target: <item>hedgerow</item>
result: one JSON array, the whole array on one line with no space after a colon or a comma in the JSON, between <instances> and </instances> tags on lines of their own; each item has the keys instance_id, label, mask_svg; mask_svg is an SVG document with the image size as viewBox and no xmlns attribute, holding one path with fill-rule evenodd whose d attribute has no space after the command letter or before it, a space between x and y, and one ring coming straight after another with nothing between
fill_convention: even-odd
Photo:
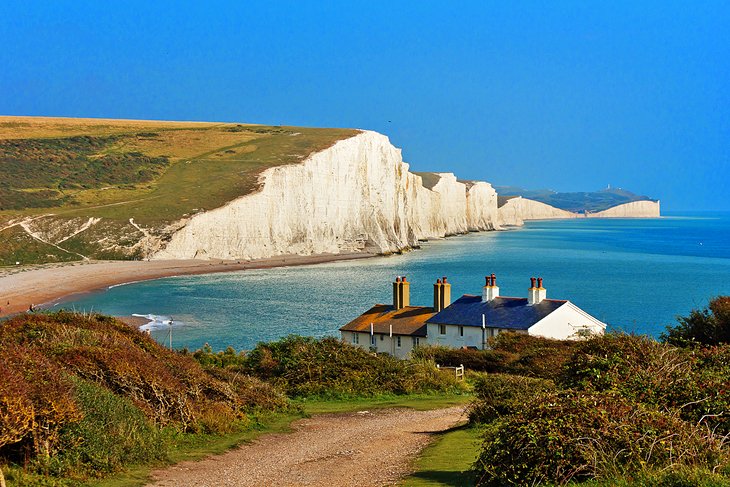
<instances>
[{"instance_id":1,"label":"hedgerow","mask_svg":"<svg viewBox=\"0 0 730 487\"><path fill-rule=\"evenodd\" d=\"M560 373L565 363L571 357L576 342L561 340L556 340L524 334L510 333L500 333L497 337L490 339L490 348L485 350L469 349L462 348L458 349L440 346L432 346L420 347L414 352L414 356L428 359L445 366L458 366L463 364L465 368L475 371L512 374L549 379L555 379Z\"/></svg>"},{"instance_id":2,"label":"hedgerow","mask_svg":"<svg viewBox=\"0 0 730 487\"><path fill-rule=\"evenodd\" d=\"M280 340L260 344L245 357L245 370L284 389L290 396L369 396L383 394L400 394L428 392L460 391L463 386L453 376L439 371L433 362L421 359L411 360L400 360L387 355L374 355L363 349L334 338L317 339L309 337L290 336Z\"/></svg>"}]
</instances>

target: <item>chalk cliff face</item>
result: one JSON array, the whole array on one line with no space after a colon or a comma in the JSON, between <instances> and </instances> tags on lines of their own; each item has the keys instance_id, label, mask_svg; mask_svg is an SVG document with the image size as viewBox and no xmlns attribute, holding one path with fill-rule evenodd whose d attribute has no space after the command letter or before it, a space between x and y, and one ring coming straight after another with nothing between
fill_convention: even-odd
<instances>
[{"instance_id":1,"label":"chalk cliff face","mask_svg":"<svg viewBox=\"0 0 730 487\"><path fill-rule=\"evenodd\" d=\"M553 207L544 203L520 197L515 197L510 199L502 206L498 210L498 225L511 226L522 225L525 220L536 220L557 219L576 218L581 216L575 213Z\"/></svg>"},{"instance_id":2,"label":"chalk cliff face","mask_svg":"<svg viewBox=\"0 0 730 487\"><path fill-rule=\"evenodd\" d=\"M157 259L181 258L252 259L288 254L344 253L364 250L385 253L394 252L417 245L419 240L478 230L488 230L496 228L497 206L496 191L487 183L461 183L451 173L440 173L438 182L430 189L423 186L421 177L409 172L409 166L402 161L400 150L392 146L386 136L367 131L336 143L331 148L314 154L300 164L272 168L262 173L262 188L259 192L239 198L220 208L193 216L182 229L173 234L166 247L152 256Z\"/></svg>"},{"instance_id":3,"label":"chalk cliff face","mask_svg":"<svg viewBox=\"0 0 730 487\"><path fill-rule=\"evenodd\" d=\"M600 212L588 214L587 216L593 218L656 218L660 216L660 201L635 201L628 203L618 205Z\"/></svg>"},{"instance_id":4,"label":"chalk cliff face","mask_svg":"<svg viewBox=\"0 0 730 487\"><path fill-rule=\"evenodd\" d=\"M418 245L419 241L472 231L491 230L523 224L525 220L574 218L583 216L517 196L498 209L497 193L488 182L459 181L453 173L420 173L429 180L426 186L421 176L410 172L408 164L403 162L400 150L391 145L387 136L364 130L357 135L338 142L328 149L313 154L299 164L271 168L261 174L261 191L234 200L222 207L192 216L173 231L167 245L162 242L149 253L154 259L255 259L280 255L360 252L392 253ZM658 203L641 201L624 205L591 215L595 217L658 216Z\"/></svg>"}]
</instances>

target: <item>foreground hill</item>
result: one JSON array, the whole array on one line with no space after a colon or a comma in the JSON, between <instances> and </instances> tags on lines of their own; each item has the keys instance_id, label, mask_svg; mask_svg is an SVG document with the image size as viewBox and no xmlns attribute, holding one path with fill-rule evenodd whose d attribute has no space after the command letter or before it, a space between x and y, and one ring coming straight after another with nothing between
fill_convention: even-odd
<instances>
[{"instance_id":1,"label":"foreground hill","mask_svg":"<svg viewBox=\"0 0 730 487\"><path fill-rule=\"evenodd\" d=\"M8 265L82 260L203 259L242 260L263 259L294 254L391 253L414 247L424 240L473 231L498 229L503 225L519 225L525 219L541 218L545 211L526 204L513 211L499 210L496 191L485 181L460 181L453 173L413 173L386 136L370 131L212 123L0 117L0 170L9 176L0 181L0 265ZM631 207L615 216L633 216Z\"/></svg>"},{"instance_id":2,"label":"foreground hill","mask_svg":"<svg viewBox=\"0 0 730 487\"><path fill-rule=\"evenodd\" d=\"M591 192L556 192L548 189L538 190L526 190L521 188L504 186L496 188L500 195L500 206L512 197L518 196L543 203L559 209L575 213L591 213L600 212L616 206L638 201L644 201L657 202L645 195L638 195L632 192L618 188L608 188L603 190Z\"/></svg>"}]
</instances>

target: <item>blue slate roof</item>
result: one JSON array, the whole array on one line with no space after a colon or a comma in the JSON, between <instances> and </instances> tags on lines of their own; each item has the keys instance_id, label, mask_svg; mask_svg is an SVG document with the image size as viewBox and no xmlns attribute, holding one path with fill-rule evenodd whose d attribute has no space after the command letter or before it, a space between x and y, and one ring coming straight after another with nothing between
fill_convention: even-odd
<instances>
[{"instance_id":1,"label":"blue slate roof","mask_svg":"<svg viewBox=\"0 0 730 487\"><path fill-rule=\"evenodd\" d=\"M564 304L566 300L544 300L538 304L528 305L527 298L500 297L488 302L482 302L481 296L465 295L426 321L427 323L436 324L443 324L482 327L482 315L485 315L487 327L504 329L525 330L538 322Z\"/></svg>"}]
</instances>

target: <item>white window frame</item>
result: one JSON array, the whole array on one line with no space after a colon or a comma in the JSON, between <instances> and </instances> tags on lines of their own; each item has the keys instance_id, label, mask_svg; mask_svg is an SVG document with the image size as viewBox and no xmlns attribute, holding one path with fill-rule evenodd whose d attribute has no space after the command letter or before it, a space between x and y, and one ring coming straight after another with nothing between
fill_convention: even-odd
<instances>
[{"instance_id":1,"label":"white window frame","mask_svg":"<svg viewBox=\"0 0 730 487\"><path fill-rule=\"evenodd\" d=\"M401 348L401 336L397 336L396 339L396 346L397 348Z\"/></svg>"},{"instance_id":2,"label":"white window frame","mask_svg":"<svg viewBox=\"0 0 730 487\"><path fill-rule=\"evenodd\" d=\"M459 336L462 337L464 336L464 326L459 326Z\"/></svg>"},{"instance_id":3,"label":"white window frame","mask_svg":"<svg viewBox=\"0 0 730 487\"><path fill-rule=\"evenodd\" d=\"M353 344L359 344L359 333L354 332L353 335Z\"/></svg>"},{"instance_id":4,"label":"white window frame","mask_svg":"<svg viewBox=\"0 0 730 487\"><path fill-rule=\"evenodd\" d=\"M445 324L439 324L439 335L446 335L447 333L447 329Z\"/></svg>"}]
</instances>

